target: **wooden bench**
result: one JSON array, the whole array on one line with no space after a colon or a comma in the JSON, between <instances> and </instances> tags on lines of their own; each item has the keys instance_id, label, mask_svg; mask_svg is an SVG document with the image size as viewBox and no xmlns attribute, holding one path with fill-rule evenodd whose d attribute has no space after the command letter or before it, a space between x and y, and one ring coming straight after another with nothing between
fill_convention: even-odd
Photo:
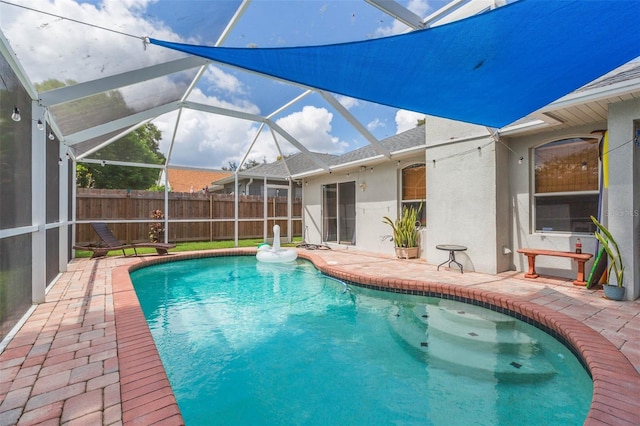
<instances>
[{"instance_id":1,"label":"wooden bench","mask_svg":"<svg viewBox=\"0 0 640 426\"><path fill-rule=\"evenodd\" d=\"M586 286L585 275L585 263L594 256L588 253L578 253L572 252L541 249L522 248L517 250L518 252L527 256L529 269L524 278L536 278L539 276L536 272L535 267L535 258L539 255L548 256L563 257L575 259L578 263L578 270L576 280L573 281L573 284L579 286Z\"/></svg>"}]
</instances>

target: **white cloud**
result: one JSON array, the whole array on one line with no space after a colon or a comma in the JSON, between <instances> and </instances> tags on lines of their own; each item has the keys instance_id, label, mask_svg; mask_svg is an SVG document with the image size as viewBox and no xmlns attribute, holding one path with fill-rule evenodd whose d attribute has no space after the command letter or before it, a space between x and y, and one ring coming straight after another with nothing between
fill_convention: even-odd
<instances>
[{"instance_id":1,"label":"white cloud","mask_svg":"<svg viewBox=\"0 0 640 426\"><path fill-rule=\"evenodd\" d=\"M1 4L0 25L30 79L36 83L51 79L80 82L90 81L164 62L185 56L175 51L154 45L144 46L141 37L148 36L159 39L190 43L195 41L182 37L164 24L151 18L147 11L148 6L157 0L105 0L97 5L69 0L13 0L30 8L48 12L93 25L85 25L16 7ZM171 157L171 164L185 166L218 168L232 161L239 163L255 137L259 124L254 122L199 112L185 110L182 115ZM326 153L342 153L348 148L348 143L332 134L333 115L327 109L311 106L305 106L300 110L278 120L278 124L310 150ZM258 114L261 110L249 97L249 93L259 88L246 86L239 78L219 67L209 66L197 87L188 98L193 101ZM130 107L137 111L177 99L186 90L194 71L159 78L121 89L122 94ZM273 161L279 153L269 131L263 131L249 155L249 159ZM171 113L153 120L163 133L161 149L166 153L174 131L177 113ZM341 96L339 100L347 109L362 105L357 99ZM284 154L298 152L287 140L277 136Z\"/></svg>"},{"instance_id":2,"label":"white cloud","mask_svg":"<svg viewBox=\"0 0 640 426\"><path fill-rule=\"evenodd\" d=\"M331 135L333 114L324 108L319 108L312 106L304 106L301 111L295 112L285 117L278 119L276 123L304 145L308 149L317 152L335 154L344 152L348 144L337 137Z\"/></svg>"},{"instance_id":3,"label":"white cloud","mask_svg":"<svg viewBox=\"0 0 640 426\"><path fill-rule=\"evenodd\" d=\"M173 59L182 55L171 50L151 45L144 47L142 40L14 7L3 7L1 21L3 30L10 35L20 34L20 37L10 37L10 42L30 78L37 83L48 79L71 80L78 82L88 81ZM249 121L185 110L182 116L172 153L171 164L199 167L221 167L229 161L239 162L257 132L258 124ZM24 0L24 4L30 7L129 34L150 35L156 38L189 42L157 22L145 21L142 17L151 0L105 0L101 7L67 0L44 1ZM257 106L245 98L246 90L241 81L217 67L209 66L201 81L206 90L221 96L232 96L237 100L232 103L215 96L207 96L196 88L188 98L193 101L256 114L261 113ZM195 70L175 75L159 78L120 89L128 105L137 111L179 98L195 74ZM153 121L162 132L161 150L166 153L174 131L177 113L170 113Z\"/></svg>"},{"instance_id":4,"label":"white cloud","mask_svg":"<svg viewBox=\"0 0 640 426\"><path fill-rule=\"evenodd\" d=\"M207 168L219 168L233 162L239 164L255 138L260 124L229 117L184 109L172 154L171 164ZM277 120L276 123L308 149L317 152L338 154L344 152L348 144L331 134L333 114L323 108L305 106L300 110ZM265 128L257 139L247 158L253 160L270 162L275 160L280 153L269 130ZM167 152L169 143L175 124L175 114L169 114L160 118L154 122L163 133L163 139L160 145L163 152ZM194 101L231 109L239 108L214 97L208 97L196 90L190 99ZM282 153L286 156L300 151L279 134L275 132ZM255 114L259 113L256 106L248 104L243 111Z\"/></svg>"},{"instance_id":5,"label":"white cloud","mask_svg":"<svg viewBox=\"0 0 640 426\"><path fill-rule=\"evenodd\" d=\"M390 26L381 27L376 30L376 36L381 37L399 34L407 31L409 27L397 20L394 20ZM428 2L424 0L410 0L405 7L420 17L424 18L430 9Z\"/></svg>"},{"instance_id":6,"label":"white cloud","mask_svg":"<svg viewBox=\"0 0 640 426\"><path fill-rule=\"evenodd\" d=\"M220 168L228 165L229 161L239 163L255 137L259 125L257 123L226 116L185 109L182 114L172 153L171 164L207 168ZM196 88L189 97L191 101L223 108L255 114L259 114L259 107L246 101L240 105L231 103L215 97L206 95ZM160 146L163 152L167 152L175 125L176 114L172 113L158 118L154 122L162 132L163 136Z\"/></svg>"},{"instance_id":7,"label":"white cloud","mask_svg":"<svg viewBox=\"0 0 640 426\"><path fill-rule=\"evenodd\" d=\"M424 17L431 8L428 3L428 1L422 0L410 0L407 6L408 9L414 13L419 16Z\"/></svg>"},{"instance_id":8,"label":"white cloud","mask_svg":"<svg viewBox=\"0 0 640 426\"><path fill-rule=\"evenodd\" d=\"M397 133L401 133L412 128L416 127L417 121L424 118L425 114L404 110L400 110L396 112L395 120L397 128Z\"/></svg>"},{"instance_id":9,"label":"white cloud","mask_svg":"<svg viewBox=\"0 0 640 426\"><path fill-rule=\"evenodd\" d=\"M32 80L37 83L49 79L87 81L139 68L178 57L177 52L155 46L147 46L146 51L140 37L148 35L163 39L181 40L180 36L158 22L149 22L140 17L151 0L106 0L102 7L66 0L47 1L43 0L24 0L19 2L29 7L89 24L85 25L48 15L14 7L3 7L2 27L23 66Z\"/></svg>"},{"instance_id":10,"label":"white cloud","mask_svg":"<svg viewBox=\"0 0 640 426\"><path fill-rule=\"evenodd\" d=\"M209 84L208 90L237 95L242 95L246 94L246 90L242 82L238 78L233 75L226 73L221 69L213 65L210 65L205 72L204 77Z\"/></svg>"},{"instance_id":11,"label":"white cloud","mask_svg":"<svg viewBox=\"0 0 640 426\"><path fill-rule=\"evenodd\" d=\"M183 112L172 152L170 164L204 168L220 168L227 165L229 161L239 162L258 128L253 123L228 117L187 110ZM154 122L167 138L163 138L161 148L165 153L168 147L169 139L175 123L175 114L170 114Z\"/></svg>"},{"instance_id":12,"label":"white cloud","mask_svg":"<svg viewBox=\"0 0 640 426\"><path fill-rule=\"evenodd\" d=\"M378 128L385 127L386 125L383 121L378 118L375 118L375 119L367 124L367 129L371 131L372 131Z\"/></svg>"},{"instance_id":13,"label":"white cloud","mask_svg":"<svg viewBox=\"0 0 640 426\"><path fill-rule=\"evenodd\" d=\"M390 26L381 27L376 30L376 37L384 37L403 33L409 29L409 27L399 21L394 20Z\"/></svg>"},{"instance_id":14,"label":"white cloud","mask_svg":"<svg viewBox=\"0 0 640 426\"><path fill-rule=\"evenodd\" d=\"M337 95L336 98L340 104L346 108L346 109L350 109L354 107L359 106L360 104L358 99L342 95Z\"/></svg>"}]
</instances>

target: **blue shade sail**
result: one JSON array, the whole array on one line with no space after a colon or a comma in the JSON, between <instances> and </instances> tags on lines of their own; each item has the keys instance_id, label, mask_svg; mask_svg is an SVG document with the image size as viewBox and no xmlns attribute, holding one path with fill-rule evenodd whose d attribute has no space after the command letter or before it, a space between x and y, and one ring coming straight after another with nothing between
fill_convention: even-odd
<instances>
[{"instance_id":1,"label":"blue shade sail","mask_svg":"<svg viewBox=\"0 0 640 426\"><path fill-rule=\"evenodd\" d=\"M315 88L394 107L446 118L498 128L502 127L552 102L631 60L640 56L640 0L521 0L498 9L445 25L395 36L356 42L318 46L279 48L231 48L190 45L150 39L151 43Z\"/></svg>"}]
</instances>

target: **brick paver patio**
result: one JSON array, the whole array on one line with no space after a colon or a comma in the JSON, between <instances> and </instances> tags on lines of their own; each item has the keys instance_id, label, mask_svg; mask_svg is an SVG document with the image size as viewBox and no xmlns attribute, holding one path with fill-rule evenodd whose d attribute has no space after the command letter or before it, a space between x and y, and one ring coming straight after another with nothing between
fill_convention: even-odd
<instances>
[{"instance_id":1,"label":"brick paver patio","mask_svg":"<svg viewBox=\"0 0 640 426\"><path fill-rule=\"evenodd\" d=\"M48 291L45 303L36 306L30 316L0 354L0 425L55 425L184 424L129 278L128 268L143 262L159 262L188 257L256 253L253 249L229 250L141 257L113 257L95 260L75 259ZM490 275L437 268L420 260L398 260L390 257L351 250L299 250L301 256L310 259L322 270L339 278L376 287L386 287L399 291L419 290L491 305L534 320L573 345L589 367L594 383L594 398L586 424L639 425L640 419L640 301L615 302L602 298L602 291L572 286L571 280L551 279L524 280L521 272Z\"/></svg>"}]
</instances>

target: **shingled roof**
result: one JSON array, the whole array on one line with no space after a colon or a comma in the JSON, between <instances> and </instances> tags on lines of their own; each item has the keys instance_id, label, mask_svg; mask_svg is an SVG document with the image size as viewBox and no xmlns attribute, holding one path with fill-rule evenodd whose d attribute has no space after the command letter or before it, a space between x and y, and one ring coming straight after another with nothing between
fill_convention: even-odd
<instances>
[{"instance_id":1,"label":"shingled roof","mask_svg":"<svg viewBox=\"0 0 640 426\"><path fill-rule=\"evenodd\" d=\"M283 161L279 160L271 163L261 164L247 170L242 173L242 175L261 176L285 177L289 176L288 169L291 175L294 175L308 171L313 170L319 167L303 153L297 153L286 158L286 168ZM318 153L314 153L315 156L330 166L334 164L340 157L336 155Z\"/></svg>"},{"instance_id":2,"label":"shingled roof","mask_svg":"<svg viewBox=\"0 0 640 426\"><path fill-rule=\"evenodd\" d=\"M426 140L425 130L425 126L421 125L401 133L395 135L385 139L380 142L383 147L387 148L389 152L393 154L413 148L424 145ZM361 148L346 153L340 156L335 165L345 164L372 158L377 157L381 154L372 146L368 145Z\"/></svg>"},{"instance_id":3,"label":"shingled roof","mask_svg":"<svg viewBox=\"0 0 640 426\"><path fill-rule=\"evenodd\" d=\"M576 92L587 91L596 88L609 86L618 83L640 79L640 62L630 62L610 72L577 90Z\"/></svg>"},{"instance_id":4,"label":"shingled roof","mask_svg":"<svg viewBox=\"0 0 640 426\"><path fill-rule=\"evenodd\" d=\"M291 175L294 176L319 170L317 165L301 152L285 158L286 166L282 160L270 163L258 165L241 173L242 176L264 176L278 178L286 178ZM417 126L417 127L390 137L380 141L381 145L389 150L392 154L425 145L425 126ZM371 144L338 156L328 154L314 153L317 157L332 168L359 161L363 161L380 157L380 154Z\"/></svg>"}]
</instances>

